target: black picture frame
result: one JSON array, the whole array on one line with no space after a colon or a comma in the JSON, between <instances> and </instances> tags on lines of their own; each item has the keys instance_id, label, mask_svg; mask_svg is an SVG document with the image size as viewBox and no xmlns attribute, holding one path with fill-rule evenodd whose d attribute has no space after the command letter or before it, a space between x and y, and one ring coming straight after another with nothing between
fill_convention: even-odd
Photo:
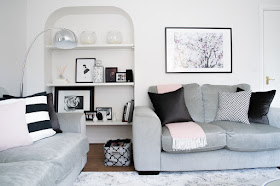
<instances>
[{"instance_id":1,"label":"black picture frame","mask_svg":"<svg viewBox=\"0 0 280 186\"><path fill-rule=\"evenodd\" d=\"M95 111L84 111L85 115L86 122L87 121L93 121L94 117L94 115Z\"/></svg>"},{"instance_id":2,"label":"black picture frame","mask_svg":"<svg viewBox=\"0 0 280 186\"><path fill-rule=\"evenodd\" d=\"M116 74L118 71L117 72L117 67L106 67L105 70L105 78L106 82L116 82Z\"/></svg>"},{"instance_id":3,"label":"black picture frame","mask_svg":"<svg viewBox=\"0 0 280 186\"><path fill-rule=\"evenodd\" d=\"M78 83L93 83L93 66L95 66L96 60L96 58L76 58L75 75L75 82ZM86 69L81 69L84 68Z\"/></svg>"},{"instance_id":4,"label":"black picture frame","mask_svg":"<svg viewBox=\"0 0 280 186\"><path fill-rule=\"evenodd\" d=\"M112 107L96 107L96 113L103 111L106 111L107 112L106 117L107 115L107 120L112 120Z\"/></svg>"},{"instance_id":5,"label":"black picture frame","mask_svg":"<svg viewBox=\"0 0 280 186\"><path fill-rule=\"evenodd\" d=\"M165 73L232 73L232 28L220 27L165 27ZM204 33L212 34L213 38L217 38L218 43L216 47L217 50L215 55L210 55L215 56L214 60L208 61L204 65L203 57L210 57L205 55L206 56L201 55L203 50L199 49L203 42L209 38L206 34L202 34ZM181 50L185 53L182 55ZM220 42L222 36L222 44ZM209 39L209 42L213 41ZM201 41L200 37L203 38ZM185 30L185 35L183 35ZM178 52L175 50L180 50Z\"/></svg>"},{"instance_id":6,"label":"black picture frame","mask_svg":"<svg viewBox=\"0 0 280 186\"><path fill-rule=\"evenodd\" d=\"M116 82L126 82L127 80L126 76L126 72L117 72L116 75Z\"/></svg>"},{"instance_id":7,"label":"black picture frame","mask_svg":"<svg viewBox=\"0 0 280 186\"><path fill-rule=\"evenodd\" d=\"M62 111L66 113L69 112L83 112L88 111L93 112L94 110L94 87L72 87L68 86L70 87L55 87L55 111L57 112L61 112L62 106L60 105L65 103L65 100L62 102L59 97L64 96L59 94L61 93L61 92L66 94L67 95L75 96L75 94L74 94L75 92L77 97L77 92L80 91L80 92L87 91L83 93L85 93L89 96L88 97L89 103L84 103L86 101L85 99L83 103L88 109L79 109L79 111L75 110L69 111ZM72 94L71 92L72 90Z\"/></svg>"}]
</instances>

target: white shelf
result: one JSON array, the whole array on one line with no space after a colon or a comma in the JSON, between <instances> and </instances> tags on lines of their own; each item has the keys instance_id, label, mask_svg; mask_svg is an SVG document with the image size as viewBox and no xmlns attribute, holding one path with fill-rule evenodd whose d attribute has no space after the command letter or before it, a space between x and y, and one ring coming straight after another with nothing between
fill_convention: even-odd
<instances>
[{"instance_id":1,"label":"white shelf","mask_svg":"<svg viewBox=\"0 0 280 186\"><path fill-rule=\"evenodd\" d=\"M86 125L89 126L129 126L133 124L131 123L119 121L115 121L109 120L107 121L99 121L95 122L91 121L86 121Z\"/></svg>"},{"instance_id":2,"label":"white shelf","mask_svg":"<svg viewBox=\"0 0 280 186\"><path fill-rule=\"evenodd\" d=\"M134 82L127 82L121 83L115 82L113 83L73 83L59 84L49 83L45 86L52 87L69 87L67 86L76 87L80 87L89 86L87 87L94 86L134 86Z\"/></svg>"},{"instance_id":3,"label":"white shelf","mask_svg":"<svg viewBox=\"0 0 280 186\"><path fill-rule=\"evenodd\" d=\"M132 44L88 44L90 45L84 44L79 44L73 49L69 49L72 50L85 50L102 49L133 49L134 47L134 45ZM51 45L46 45L46 48L54 50L64 50L62 49L56 48L55 46Z\"/></svg>"}]
</instances>

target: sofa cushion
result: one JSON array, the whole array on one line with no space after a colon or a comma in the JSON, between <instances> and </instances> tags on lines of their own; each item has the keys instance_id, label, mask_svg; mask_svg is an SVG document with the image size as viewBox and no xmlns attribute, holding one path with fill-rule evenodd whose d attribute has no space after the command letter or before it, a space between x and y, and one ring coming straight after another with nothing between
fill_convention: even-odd
<instances>
[{"instance_id":1,"label":"sofa cushion","mask_svg":"<svg viewBox=\"0 0 280 186\"><path fill-rule=\"evenodd\" d=\"M0 163L16 162L27 161L36 161L49 162L53 164L54 168L53 170L55 174L54 179L59 182L68 173L69 173L79 160L81 160L84 155L88 152L89 148L87 137L80 134L72 133L60 133L53 136L33 143L33 145L11 149L4 151L0 153Z\"/></svg>"},{"instance_id":2,"label":"sofa cushion","mask_svg":"<svg viewBox=\"0 0 280 186\"><path fill-rule=\"evenodd\" d=\"M195 83L191 84L188 84L182 85L184 89L184 95L185 103L187 107L191 117L195 122L204 122L204 115L203 106L201 89L199 85ZM150 86L148 92L157 93L157 87L155 86Z\"/></svg>"},{"instance_id":3,"label":"sofa cushion","mask_svg":"<svg viewBox=\"0 0 280 186\"><path fill-rule=\"evenodd\" d=\"M225 130L217 126L205 123L198 123L197 121L197 123L204 131L206 135L207 143L207 145L206 146L201 148L188 150L180 151L173 151L172 148L172 138L169 131L167 127L164 126L162 130L162 147L165 152L179 153L198 152L215 150L220 149L225 147L226 143L226 134Z\"/></svg>"},{"instance_id":4,"label":"sofa cushion","mask_svg":"<svg viewBox=\"0 0 280 186\"><path fill-rule=\"evenodd\" d=\"M62 129L61 131L60 126L58 118L55 112L54 106L53 103L53 95L52 93L48 93L47 96L48 111L49 113L51 125L53 129L56 133L62 133Z\"/></svg>"},{"instance_id":5,"label":"sofa cushion","mask_svg":"<svg viewBox=\"0 0 280 186\"><path fill-rule=\"evenodd\" d=\"M215 122L211 122L211 124L218 126L224 129L226 132L227 143L226 146L229 150L238 151L260 151L280 149L280 129L269 125L260 124L256 124L252 123L249 125L242 123L233 122L227 121L213 121Z\"/></svg>"},{"instance_id":6,"label":"sofa cushion","mask_svg":"<svg viewBox=\"0 0 280 186\"><path fill-rule=\"evenodd\" d=\"M153 105L155 109L156 114L157 114L161 121L162 125L164 125L168 123L183 122L192 121L192 119L185 104L184 99L184 88L181 88L177 90L172 92L168 92L163 94L159 94L153 93L148 92L150 98Z\"/></svg>"},{"instance_id":7,"label":"sofa cushion","mask_svg":"<svg viewBox=\"0 0 280 186\"><path fill-rule=\"evenodd\" d=\"M33 142L29 134L25 118L25 115L26 105L24 100L6 100L0 102L0 151L20 146L23 146L32 144Z\"/></svg>"},{"instance_id":8,"label":"sofa cushion","mask_svg":"<svg viewBox=\"0 0 280 186\"><path fill-rule=\"evenodd\" d=\"M248 124L250 124L248 116L249 105L250 103L251 91L244 91L240 92L234 93L223 92L219 92L219 104L217 113L216 118L215 120L232 121L240 122Z\"/></svg>"},{"instance_id":9,"label":"sofa cushion","mask_svg":"<svg viewBox=\"0 0 280 186\"><path fill-rule=\"evenodd\" d=\"M231 85L233 86L225 85L214 85L204 84L206 85L202 85L201 90L202 88L202 97L204 110L205 116L205 122L208 123L215 120L218 108L218 98L219 92L229 92L233 93L236 92L237 88L238 87L239 87L245 90L250 90L250 86L247 84Z\"/></svg>"},{"instance_id":10,"label":"sofa cushion","mask_svg":"<svg viewBox=\"0 0 280 186\"><path fill-rule=\"evenodd\" d=\"M53 166L52 164L47 162L31 161L26 161L22 162L0 163L0 185L3 186L12 186L10 185L17 186L50 186L55 185L55 180L52 178L54 177Z\"/></svg>"},{"instance_id":11,"label":"sofa cushion","mask_svg":"<svg viewBox=\"0 0 280 186\"><path fill-rule=\"evenodd\" d=\"M276 92L276 90L270 90L272 91L260 92L252 92L252 94L250 100L249 112L248 113L249 121L254 123L269 124L269 121L267 115L269 111L271 103L272 102ZM244 91L244 90L238 87L237 90L237 92Z\"/></svg>"},{"instance_id":12,"label":"sofa cushion","mask_svg":"<svg viewBox=\"0 0 280 186\"><path fill-rule=\"evenodd\" d=\"M16 97L8 95L4 95L4 98L11 99L24 99L26 102L26 120L28 127L29 132L31 137L33 141L37 141L47 137L53 136L56 132L52 129L52 126L50 120L50 116L49 116L47 100L46 92L41 92L36 94L25 97Z\"/></svg>"}]
</instances>

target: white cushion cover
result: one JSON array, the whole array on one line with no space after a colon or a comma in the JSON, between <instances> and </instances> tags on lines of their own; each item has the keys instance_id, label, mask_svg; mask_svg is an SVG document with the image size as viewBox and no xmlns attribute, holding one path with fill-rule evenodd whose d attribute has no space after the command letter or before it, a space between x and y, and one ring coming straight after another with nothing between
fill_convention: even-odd
<instances>
[{"instance_id":1,"label":"white cushion cover","mask_svg":"<svg viewBox=\"0 0 280 186\"><path fill-rule=\"evenodd\" d=\"M33 141L30 136L27 126L25 114L26 106L25 101L21 99L11 99L9 100L5 100L0 102L0 151L1 151L15 147L29 145L33 143Z\"/></svg>"},{"instance_id":2,"label":"white cushion cover","mask_svg":"<svg viewBox=\"0 0 280 186\"><path fill-rule=\"evenodd\" d=\"M37 131L35 132L31 132L30 135L31 137L34 142L42 139L45 138L53 136L53 135L57 133L52 129L46 129L44 130Z\"/></svg>"}]
</instances>

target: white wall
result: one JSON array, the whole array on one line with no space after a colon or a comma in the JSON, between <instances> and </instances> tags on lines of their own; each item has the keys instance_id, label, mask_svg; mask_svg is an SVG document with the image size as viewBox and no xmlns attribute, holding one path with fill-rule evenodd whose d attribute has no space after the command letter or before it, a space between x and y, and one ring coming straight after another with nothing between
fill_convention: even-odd
<instances>
[{"instance_id":1,"label":"white wall","mask_svg":"<svg viewBox=\"0 0 280 186\"><path fill-rule=\"evenodd\" d=\"M196 83L203 84L207 83L216 84L228 84L247 83L251 85L253 90L260 89L259 85L260 41L260 21L259 12L261 0L213 0L209 1L203 0L175 0L171 1L167 0L140 1L134 0L109 0L105 1L101 0L81 0L77 1L73 0L62 0L58 1L54 0L28 0L28 42L39 32L44 29L45 24L48 17L54 11L64 7L83 6L115 6L120 8L127 12L131 17L134 24L135 56L135 95L136 105L147 105L149 101L147 94L147 88L152 85L167 83ZM165 74L165 42L164 27L180 27L232 27L233 37L233 74ZM27 93L33 93L44 89L44 58L43 37L37 43L38 47L34 48L30 58L27 81L28 85L27 89ZM270 1L275 3L277 1Z\"/></svg>"},{"instance_id":2,"label":"white wall","mask_svg":"<svg viewBox=\"0 0 280 186\"><path fill-rule=\"evenodd\" d=\"M0 32L0 39L1 43L0 48L0 65L1 63L0 72L0 86L8 90L9 93L18 97L20 90L21 70L25 52L26 48L27 28L27 0L0 0L0 23L1 27Z\"/></svg>"}]
</instances>

